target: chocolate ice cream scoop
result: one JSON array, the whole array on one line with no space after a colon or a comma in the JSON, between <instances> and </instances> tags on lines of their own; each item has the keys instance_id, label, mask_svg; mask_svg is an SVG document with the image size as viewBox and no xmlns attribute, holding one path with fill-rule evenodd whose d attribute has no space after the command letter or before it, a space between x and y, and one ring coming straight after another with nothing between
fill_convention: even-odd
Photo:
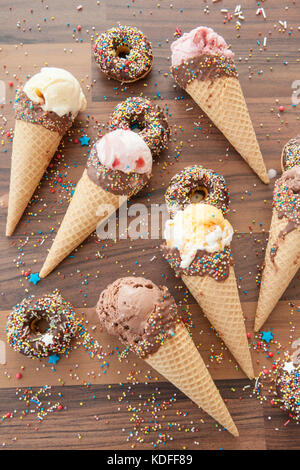
<instances>
[{"instance_id":1,"label":"chocolate ice cream scoop","mask_svg":"<svg viewBox=\"0 0 300 470\"><path fill-rule=\"evenodd\" d=\"M118 279L107 287L101 294L97 306L97 312L100 322L107 330L110 334L118 336L120 341L140 356L144 357L156 351L166 338L173 336L178 315L176 303L166 287L156 286L152 281L139 277L126 277Z\"/></svg>"}]
</instances>

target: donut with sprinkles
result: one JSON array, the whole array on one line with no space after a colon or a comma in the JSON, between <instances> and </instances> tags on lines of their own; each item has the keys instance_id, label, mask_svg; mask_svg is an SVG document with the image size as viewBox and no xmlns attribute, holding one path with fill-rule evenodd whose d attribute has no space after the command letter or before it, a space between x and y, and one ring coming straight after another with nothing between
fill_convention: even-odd
<instances>
[{"instance_id":1,"label":"donut with sprinkles","mask_svg":"<svg viewBox=\"0 0 300 470\"><path fill-rule=\"evenodd\" d=\"M276 389L277 399L274 400L275 404L279 405L282 410L288 412L290 417L300 423L300 368L299 364L295 365L291 362L286 362L279 368L276 379Z\"/></svg>"},{"instance_id":2,"label":"donut with sprinkles","mask_svg":"<svg viewBox=\"0 0 300 470\"><path fill-rule=\"evenodd\" d=\"M102 72L108 77L122 82L129 83L134 82L146 76L151 71L153 60L153 56L151 43L143 33L135 27L132 27L120 25L112 28L99 35L95 42L93 47L95 60Z\"/></svg>"},{"instance_id":3,"label":"donut with sprinkles","mask_svg":"<svg viewBox=\"0 0 300 470\"><path fill-rule=\"evenodd\" d=\"M71 304L63 298L58 290L37 299L33 296L25 299L14 307L8 318L6 329L8 343L14 350L32 358L41 358L56 354L63 354L67 355L70 349L70 343L76 334L78 327L78 322L75 317L75 313Z\"/></svg>"},{"instance_id":4,"label":"donut with sprinkles","mask_svg":"<svg viewBox=\"0 0 300 470\"><path fill-rule=\"evenodd\" d=\"M119 128L132 130L138 133L144 140L150 149L153 157L158 156L161 151L167 147L170 134L170 129L165 115L159 106L153 103L149 99L138 97L130 97L118 104L115 108L108 125L110 130L115 130Z\"/></svg>"},{"instance_id":5,"label":"donut with sprinkles","mask_svg":"<svg viewBox=\"0 0 300 470\"><path fill-rule=\"evenodd\" d=\"M284 171L290 169L295 166L300 165L300 135L297 135L296 137L289 140L284 146L282 151L281 160L281 165L282 171Z\"/></svg>"},{"instance_id":6,"label":"donut with sprinkles","mask_svg":"<svg viewBox=\"0 0 300 470\"><path fill-rule=\"evenodd\" d=\"M227 185L223 176L211 170L203 168L201 165L195 165L193 166L184 168L181 172L172 177L170 184L165 194L165 199L169 213L173 217L178 210L183 210L188 204L200 202L209 204L214 206L221 210L224 215L229 211L229 196L230 194Z\"/></svg>"}]
</instances>

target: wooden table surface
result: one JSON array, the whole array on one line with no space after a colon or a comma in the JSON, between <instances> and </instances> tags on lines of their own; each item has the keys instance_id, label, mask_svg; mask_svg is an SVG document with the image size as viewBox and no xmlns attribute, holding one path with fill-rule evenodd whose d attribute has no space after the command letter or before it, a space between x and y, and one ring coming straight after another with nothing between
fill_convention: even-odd
<instances>
[{"instance_id":1,"label":"wooden table surface","mask_svg":"<svg viewBox=\"0 0 300 470\"><path fill-rule=\"evenodd\" d=\"M264 2L206 1L100 0L64 1L13 0L0 2L0 79L6 84L6 104L0 107L0 178L2 207L0 211L0 292L1 325L8 310L28 294L40 295L57 287L80 312L93 308L102 289L120 276L141 275L166 285L195 325L193 336L240 431L240 437L236 439L221 429L181 393L160 378L147 379L143 374L135 375L136 364L131 356L124 366L128 375L122 383L116 379L96 381L92 372L85 377L72 375L74 385L63 385L61 377L49 368L51 389L34 388L45 411L44 419L39 421L34 402L28 385L39 382L37 364L27 366L22 373L24 381L8 376L14 369L14 363L1 370L0 411L0 444L6 449L297 449L300 445L300 429L279 409L271 406L268 387L264 388L260 400L252 394L253 386L237 368L229 353L210 327L199 308L162 258L158 248L161 239L101 241L94 234L47 278L36 285L30 284L25 272L38 272L64 214L72 191L84 168L88 149L75 142L84 135L94 138L101 133L115 105L127 97L141 94L157 101L167 112L172 131L169 147L155 164L151 184L133 201L148 205L164 202L164 192L172 175L192 163L199 163L224 175L231 191L231 210L228 217L237 232L232 243L247 331L251 333L251 349L257 375L264 369L272 369L272 359L267 357L268 346L276 358L282 356L300 334L300 320L297 306L300 293L298 275L291 284L262 331L273 330L274 340L257 348L260 335L253 334L253 322L258 293L256 275L263 260L271 214L273 179L268 187L263 184L190 98L176 86L169 74L170 46L177 28L185 32L200 24L212 27L222 34L235 52L241 83L267 167L280 173L280 155L283 144L299 132L299 107L292 105L292 83L299 78L299 4L295 1L268 0ZM12 238L5 238L6 202L9 186L11 138L8 134L14 127L12 103L16 86L45 64L67 68L79 79L88 98L88 110L78 118L70 135L66 137ZM101 76L92 59L90 42L94 35L119 22L138 26L152 41L155 59L152 72L147 78L132 85L125 86ZM234 14L239 2L244 20ZM63 405L63 410L53 412L59 403ZM68 360L70 370L74 366L71 355ZM258 14L259 2L265 13ZM279 106L285 106L284 112L279 112ZM99 366L91 363L91 370ZM231 16L222 12L226 8Z\"/></svg>"}]
</instances>

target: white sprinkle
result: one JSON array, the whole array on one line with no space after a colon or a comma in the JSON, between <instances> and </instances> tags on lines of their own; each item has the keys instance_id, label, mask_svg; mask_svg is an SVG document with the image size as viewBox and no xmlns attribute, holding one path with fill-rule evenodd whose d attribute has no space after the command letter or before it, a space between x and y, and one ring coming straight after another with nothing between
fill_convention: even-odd
<instances>
[{"instance_id":1,"label":"white sprinkle","mask_svg":"<svg viewBox=\"0 0 300 470\"><path fill-rule=\"evenodd\" d=\"M270 179L275 178L277 175L277 171L274 169L269 169L268 171L268 175Z\"/></svg>"}]
</instances>

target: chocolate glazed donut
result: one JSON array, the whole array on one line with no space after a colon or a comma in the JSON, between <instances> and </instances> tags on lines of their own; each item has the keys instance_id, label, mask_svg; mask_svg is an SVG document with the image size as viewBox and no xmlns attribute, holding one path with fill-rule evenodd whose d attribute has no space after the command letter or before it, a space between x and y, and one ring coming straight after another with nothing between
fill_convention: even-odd
<instances>
[{"instance_id":1,"label":"chocolate glazed donut","mask_svg":"<svg viewBox=\"0 0 300 470\"><path fill-rule=\"evenodd\" d=\"M138 97L131 97L117 105L108 124L109 130L115 130L119 128L132 130L138 133L140 136L146 143L150 149L153 157L158 156L163 149L167 146L170 134L168 122L163 112L159 106L153 103L149 99Z\"/></svg>"},{"instance_id":2,"label":"chocolate glazed donut","mask_svg":"<svg viewBox=\"0 0 300 470\"><path fill-rule=\"evenodd\" d=\"M171 217L173 217L178 210L183 210L188 204L200 202L212 205L221 210L224 215L229 211L229 191L225 181L224 177L211 170L206 169L199 165L194 165L196 166L186 167L184 170L172 177L170 184L166 192L165 197L166 203Z\"/></svg>"},{"instance_id":3,"label":"chocolate glazed donut","mask_svg":"<svg viewBox=\"0 0 300 470\"><path fill-rule=\"evenodd\" d=\"M295 166L300 165L300 134L293 138L291 139L284 145L281 156L281 166L282 172L283 172Z\"/></svg>"},{"instance_id":4,"label":"chocolate glazed donut","mask_svg":"<svg viewBox=\"0 0 300 470\"><path fill-rule=\"evenodd\" d=\"M136 28L120 25L102 33L96 40L93 48L95 60L101 71L108 77L126 83L131 83L145 77L151 71L153 60L152 47L150 42L143 33Z\"/></svg>"},{"instance_id":5,"label":"chocolate glazed donut","mask_svg":"<svg viewBox=\"0 0 300 470\"><path fill-rule=\"evenodd\" d=\"M8 318L6 329L8 343L14 350L27 356L40 358L55 354L66 354L70 348L70 343L77 331L77 323L74 311L70 303L64 300L58 290L52 293L37 299L33 296L24 300L19 304L14 307Z\"/></svg>"}]
</instances>

